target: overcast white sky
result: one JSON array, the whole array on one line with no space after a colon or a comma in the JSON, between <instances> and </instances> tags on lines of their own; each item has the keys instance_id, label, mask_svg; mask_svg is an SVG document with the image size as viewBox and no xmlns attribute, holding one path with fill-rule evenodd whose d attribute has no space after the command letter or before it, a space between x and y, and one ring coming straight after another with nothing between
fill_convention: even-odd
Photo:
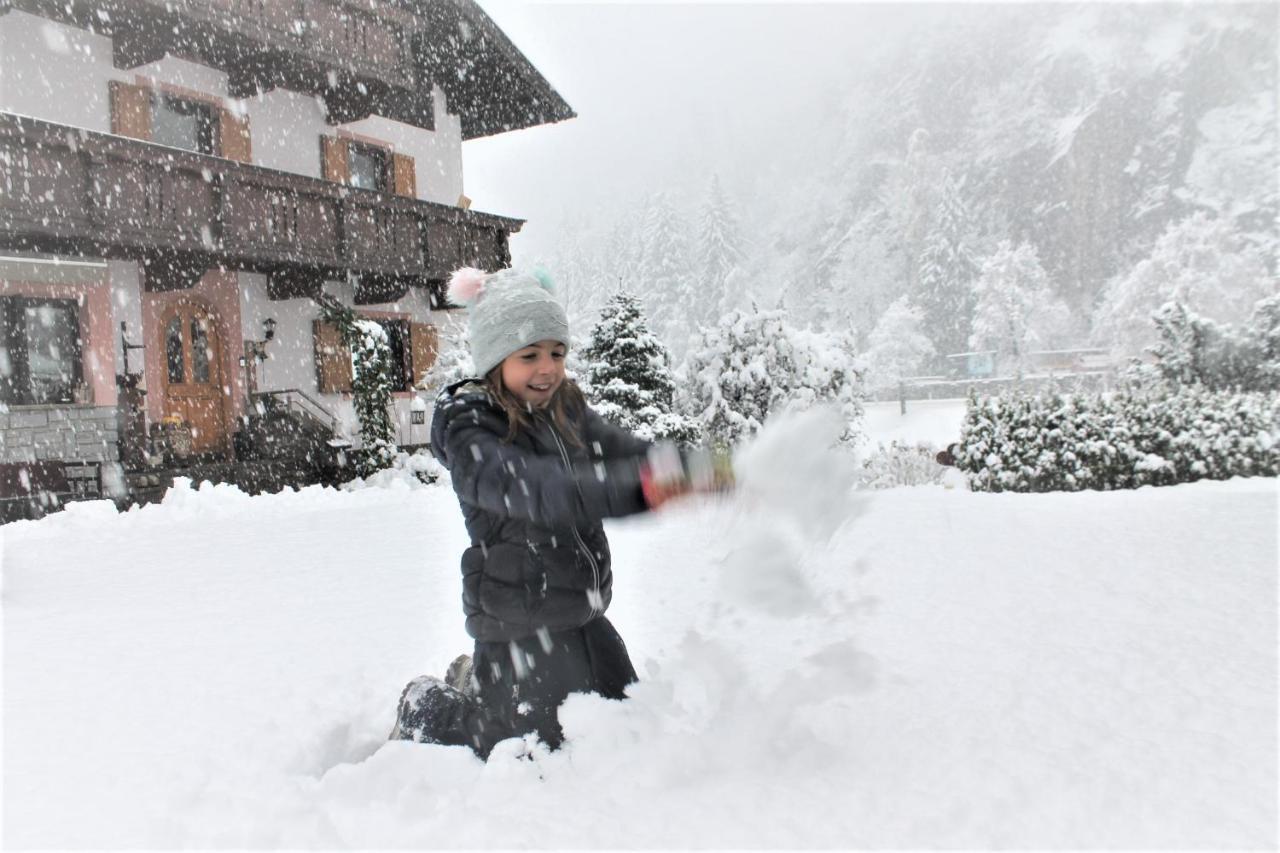
<instances>
[{"instance_id":1,"label":"overcast white sky","mask_svg":"<svg viewBox=\"0 0 1280 853\"><path fill-rule=\"evenodd\" d=\"M479 0L485 10L579 114L577 119L468 142L463 147L465 190L478 209L529 220L512 244L516 260L548 250L567 210L590 214L604 205L629 203L646 191L666 189L699 197L712 170L740 194L764 173L779 181L812 158L805 145L817 123L828 119L831 103L875 46L904 35L930 6L901 4L554 2L533 0Z\"/></svg>"}]
</instances>

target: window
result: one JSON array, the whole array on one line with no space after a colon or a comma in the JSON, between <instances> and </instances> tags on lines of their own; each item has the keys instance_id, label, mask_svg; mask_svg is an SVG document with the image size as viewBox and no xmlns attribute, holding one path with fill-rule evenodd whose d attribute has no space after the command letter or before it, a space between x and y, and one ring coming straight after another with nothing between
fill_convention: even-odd
<instances>
[{"instance_id":1,"label":"window","mask_svg":"<svg viewBox=\"0 0 1280 853\"><path fill-rule=\"evenodd\" d=\"M169 146L211 155L218 155L218 113L212 105L184 99L157 92L153 106L152 127L152 141Z\"/></svg>"},{"instance_id":2,"label":"window","mask_svg":"<svg viewBox=\"0 0 1280 853\"><path fill-rule=\"evenodd\" d=\"M435 326L399 318L366 317L385 328L390 352L390 369L392 376L392 391L409 392L435 362L439 346L439 336ZM317 320L313 323L314 349L318 391L325 394L349 392L352 388L353 365L351 352L343 342L341 333L336 325Z\"/></svg>"},{"instance_id":3,"label":"window","mask_svg":"<svg viewBox=\"0 0 1280 853\"><path fill-rule=\"evenodd\" d=\"M2 297L0 301L0 402L16 405L29 405L73 402L76 386L82 381L81 348L77 303L73 300L40 299L20 297Z\"/></svg>"},{"instance_id":4,"label":"window","mask_svg":"<svg viewBox=\"0 0 1280 853\"><path fill-rule=\"evenodd\" d=\"M379 147L351 141L348 145L349 183L354 186L383 192L387 186L387 152Z\"/></svg>"},{"instance_id":5,"label":"window","mask_svg":"<svg viewBox=\"0 0 1280 853\"><path fill-rule=\"evenodd\" d=\"M165 333L167 373L169 384L182 384L185 380L185 367L182 334L182 324L180 316L174 316L168 322Z\"/></svg>"},{"instance_id":6,"label":"window","mask_svg":"<svg viewBox=\"0 0 1280 853\"><path fill-rule=\"evenodd\" d=\"M409 337L409 324L404 320L373 318L387 333L387 340L390 353L389 360L393 391L412 391L412 371L409 365L410 344Z\"/></svg>"}]
</instances>

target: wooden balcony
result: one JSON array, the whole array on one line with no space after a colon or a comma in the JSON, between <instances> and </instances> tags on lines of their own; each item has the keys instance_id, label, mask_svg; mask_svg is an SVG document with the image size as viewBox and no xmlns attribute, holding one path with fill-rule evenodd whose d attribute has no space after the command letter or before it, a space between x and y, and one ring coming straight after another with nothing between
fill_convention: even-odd
<instances>
[{"instance_id":1,"label":"wooden balcony","mask_svg":"<svg viewBox=\"0 0 1280 853\"><path fill-rule=\"evenodd\" d=\"M463 264L495 269L509 264L508 235L521 229L522 221L329 182L120 137L0 112L0 249L141 260L148 290L188 288L211 266L268 273L271 293L281 298L315 293L322 281L354 274L365 302L386 301L416 284L437 289L449 272Z\"/></svg>"},{"instance_id":2,"label":"wooden balcony","mask_svg":"<svg viewBox=\"0 0 1280 853\"><path fill-rule=\"evenodd\" d=\"M324 98L331 124L360 120L374 113L428 129L435 129L429 79L419 79L411 38L427 26L423 20L396 4L373 0L355 3L344 0L0 0L0 12L16 9L91 30L113 38L113 64L126 70L159 60L168 52L227 72L231 97L245 97L281 86Z\"/></svg>"}]
</instances>

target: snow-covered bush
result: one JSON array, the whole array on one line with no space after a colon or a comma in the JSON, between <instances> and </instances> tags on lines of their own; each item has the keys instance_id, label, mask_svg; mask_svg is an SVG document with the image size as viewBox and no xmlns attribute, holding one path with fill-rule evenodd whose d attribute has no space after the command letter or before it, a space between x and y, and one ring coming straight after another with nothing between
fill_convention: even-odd
<instances>
[{"instance_id":1,"label":"snow-covered bush","mask_svg":"<svg viewBox=\"0 0 1280 853\"><path fill-rule=\"evenodd\" d=\"M394 489L398 488L417 489L434 484L442 478L447 477L447 471L432 455L429 450L421 449L411 454L403 451L397 451L389 466L362 477L358 477L340 486L343 491L356 491L371 488Z\"/></svg>"},{"instance_id":2,"label":"snow-covered bush","mask_svg":"<svg viewBox=\"0 0 1280 853\"><path fill-rule=\"evenodd\" d=\"M675 441L684 444L697 442L699 431L695 422L672 410L675 387L670 368L670 357L665 347L650 331L641 311L639 300L627 293L618 293L606 305L581 356L585 375L582 385L594 408L604 418L646 439Z\"/></svg>"},{"instance_id":3,"label":"snow-covered bush","mask_svg":"<svg viewBox=\"0 0 1280 853\"><path fill-rule=\"evenodd\" d=\"M1158 385L1152 388L1114 393L970 398L956 458L974 490L1038 492L1118 489L1241 476L1270 476L1280 473L1280 395L1213 391L1197 386L1174 388Z\"/></svg>"},{"instance_id":4,"label":"snow-covered bush","mask_svg":"<svg viewBox=\"0 0 1280 853\"><path fill-rule=\"evenodd\" d=\"M821 401L837 404L847 425L844 440L855 440L862 411L863 391L859 365L850 335L815 331L793 327L784 309L762 311L754 306L748 311L732 311L718 325L704 329L685 367L687 407L698 420L709 440L729 446L757 433L769 415L787 408L806 409Z\"/></svg>"},{"instance_id":5,"label":"snow-covered bush","mask_svg":"<svg viewBox=\"0 0 1280 853\"><path fill-rule=\"evenodd\" d=\"M887 447L882 443L862 460L859 473L858 482L861 488L879 489L942 483L947 469L935 460L939 449L927 443L906 444L893 440Z\"/></svg>"}]
</instances>

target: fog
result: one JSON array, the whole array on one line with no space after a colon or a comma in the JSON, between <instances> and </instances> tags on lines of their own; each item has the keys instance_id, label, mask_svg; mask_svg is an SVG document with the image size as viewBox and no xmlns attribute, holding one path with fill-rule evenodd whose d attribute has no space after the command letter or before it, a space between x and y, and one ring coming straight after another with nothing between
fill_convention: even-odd
<instances>
[{"instance_id":1,"label":"fog","mask_svg":"<svg viewBox=\"0 0 1280 853\"><path fill-rule=\"evenodd\" d=\"M678 354L690 337L736 308L785 306L798 322L857 335L859 349L923 333L937 357L1011 344L1001 303L1024 302L1015 323L1023 350L1108 346L1116 356L1141 353L1156 337L1151 315L1170 299L1219 324L1247 324L1258 301L1276 293L1280 156L1276 117L1278 19L1275 4L1180 3L712 4L515 3L490 0L484 8L578 113L575 119L464 144L465 188L475 207L528 220L511 242L515 264L544 263L563 283L571 314L589 325L610 292L622 286L640 294L657 333Z\"/></svg>"},{"instance_id":2,"label":"fog","mask_svg":"<svg viewBox=\"0 0 1280 853\"><path fill-rule=\"evenodd\" d=\"M590 3L486 2L482 6L579 115L569 121L471 141L464 145L465 187L476 208L527 219L527 225L511 242L515 256L541 256L555 249L565 215L577 218L663 189L684 197L699 194L713 171L738 195L767 206L774 190L785 189L798 170L812 169L829 161L830 126L850 83L884 51L886 43L907 38L923 19L949 11L935 5Z\"/></svg>"}]
</instances>

